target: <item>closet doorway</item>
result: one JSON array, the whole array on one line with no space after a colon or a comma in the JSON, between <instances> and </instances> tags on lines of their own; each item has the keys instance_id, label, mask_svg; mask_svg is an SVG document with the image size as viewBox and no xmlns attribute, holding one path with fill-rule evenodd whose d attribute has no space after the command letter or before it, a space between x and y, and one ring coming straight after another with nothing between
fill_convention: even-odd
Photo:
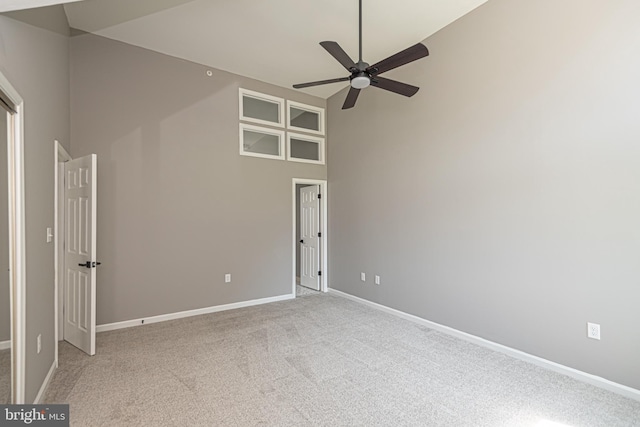
<instances>
[{"instance_id":1,"label":"closet doorway","mask_svg":"<svg viewBox=\"0 0 640 427\"><path fill-rule=\"evenodd\" d=\"M292 184L293 252L293 262L292 295L298 295L297 289L327 292L327 208L326 204L327 196L327 182L322 180L294 178Z\"/></svg>"}]
</instances>

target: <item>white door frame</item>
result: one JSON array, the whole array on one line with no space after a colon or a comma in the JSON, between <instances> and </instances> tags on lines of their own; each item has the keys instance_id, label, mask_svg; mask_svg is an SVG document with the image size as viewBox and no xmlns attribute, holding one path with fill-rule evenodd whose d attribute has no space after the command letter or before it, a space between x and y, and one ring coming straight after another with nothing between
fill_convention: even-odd
<instances>
[{"instance_id":1,"label":"white door frame","mask_svg":"<svg viewBox=\"0 0 640 427\"><path fill-rule=\"evenodd\" d=\"M54 318L55 316L54 324L55 334L54 338L55 354L55 366L58 367L58 344L60 337L60 331L61 325L59 317L63 312L64 306L63 287L59 280L60 271L64 271L64 251L60 251L60 246L64 241L65 232L64 215L60 216L59 211L60 207L64 208L64 203L60 203L64 195L63 186L60 185L64 182L64 173L60 174L59 163L72 160L71 156L59 142L55 139L54 144Z\"/></svg>"},{"instance_id":2,"label":"white door frame","mask_svg":"<svg viewBox=\"0 0 640 427\"><path fill-rule=\"evenodd\" d=\"M0 91L14 105L15 114L7 114L8 183L9 229L10 284L11 314L11 344L12 352L11 363L12 373L11 378L12 404L25 404L25 361L26 289L25 214L24 167L24 100L0 71Z\"/></svg>"},{"instance_id":3,"label":"white door frame","mask_svg":"<svg viewBox=\"0 0 640 427\"><path fill-rule=\"evenodd\" d=\"M319 185L321 197L320 200L320 220L319 229L321 233L320 244L320 270L322 273L320 277L320 292L328 292L327 243L328 230L327 223L327 197L328 193L327 188L327 181L323 180L299 178L293 178L292 181L292 271L292 294L295 298L296 292L296 271L297 249L296 229L297 229L296 211L297 211L296 201L299 196L296 187L297 184L308 185Z\"/></svg>"}]
</instances>

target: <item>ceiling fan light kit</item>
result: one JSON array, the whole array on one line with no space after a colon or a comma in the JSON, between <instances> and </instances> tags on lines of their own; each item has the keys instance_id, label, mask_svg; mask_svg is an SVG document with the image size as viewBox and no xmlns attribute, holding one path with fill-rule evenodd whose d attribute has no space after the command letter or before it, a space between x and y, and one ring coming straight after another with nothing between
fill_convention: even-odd
<instances>
[{"instance_id":1,"label":"ceiling fan light kit","mask_svg":"<svg viewBox=\"0 0 640 427\"><path fill-rule=\"evenodd\" d=\"M354 76L352 77L350 83L351 87L355 89L363 89L369 86L371 82L371 80L369 76L365 72L361 72Z\"/></svg>"},{"instance_id":2,"label":"ceiling fan light kit","mask_svg":"<svg viewBox=\"0 0 640 427\"><path fill-rule=\"evenodd\" d=\"M429 55L429 51L423 44L419 43L393 55L371 66L367 63L362 61L362 0L359 0L359 59L356 64L336 41L324 41L319 43L326 50L351 73L348 77L338 78L292 85L297 89L333 83L350 81L350 88L344 103L342 109L352 108L356 103L360 90L372 86L409 97L413 96L420 88L393 80L378 76L381 74Z\"/></svg>"}]
</instances>

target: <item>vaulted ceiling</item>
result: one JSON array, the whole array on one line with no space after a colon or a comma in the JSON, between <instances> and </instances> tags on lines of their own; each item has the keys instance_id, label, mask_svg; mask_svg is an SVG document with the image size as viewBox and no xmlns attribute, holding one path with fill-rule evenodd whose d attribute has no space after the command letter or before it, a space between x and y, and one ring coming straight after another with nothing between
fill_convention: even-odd
<instances>
[{"instance_id":1,"label":"vaulted ceiling","mask_svg":"<svg viewBox=\"0 0 640 427\"><path fill-rule=\"evenodd\" d=\"M25 4L67 3L64 7L71 27L209 66L285 87L298 83L347 76L346 70L318 44L324 40L337 41L356 61L358 50L358 0L88 0L71 2L62 0L20 0ZM363 0L363 59L372 64L424 39L488 0ZM305 89L307 93L327 98L342 89L347 82ZM8 4L17 0L1 0Z\"/></svg>"}]
</instances>

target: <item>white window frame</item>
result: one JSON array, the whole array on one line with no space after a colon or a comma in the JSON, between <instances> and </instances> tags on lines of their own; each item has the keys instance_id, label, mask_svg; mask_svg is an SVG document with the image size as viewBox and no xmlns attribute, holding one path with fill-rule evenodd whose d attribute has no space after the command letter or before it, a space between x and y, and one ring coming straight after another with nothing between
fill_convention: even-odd
<instances>
[{"instance_id":1,"label":"white window frame","mask_svg":"<svg viewBox=\"0 0 640 427\"><path fill-rule=\"evenodd\" d=\"M315 164L325 165L325 138L321 137L314 136L295 133L287 132L287 160L295 162ZM319 160L302 159L291 156L291 139L293 138L318 144L319 156Z\"/></svg>"},{"instance_id":2,"label":"white window frame","mask_svg":"<svg viewBox=\"0 0 640 427\"><path fill-rule=\"evenodd\" d=\"M287 100L287 128L295 131L314 134L319 135L325 135L325 112L324 108L309 105L293 101ZM311 129L303 128L298 127L291 124L291 107L319 114L319 125L320 129L316 131Z\"/></svg>"},{"instance_id":3,"label":"white window frame","mask_svg":"<svg viewBox=\"0 0 640 427\"><path fill-rule=\"evenodd\" d=\"M243 123L239 123L239 147L240 155L280 160L285 160L285 132L282 130L261 127ZM252 131L254 132L277 136L279 141L279 155L273 155L249 152L244 150L244 130Z\"/></svg>"},{"instance_id":4,"label":"white window frame","mask_svg":"<svg viewBox=\"0 0 640 427\"><path fill-rule=\"evenodd\" d=\"M285 99L257 92L242 88L239 88L239 116L240 120L276 127L284 127L285 115ZM244 97L248 97L278 104L279 123L244 116L244 109L243 107Z\"/></svg>"}]
</instances>

